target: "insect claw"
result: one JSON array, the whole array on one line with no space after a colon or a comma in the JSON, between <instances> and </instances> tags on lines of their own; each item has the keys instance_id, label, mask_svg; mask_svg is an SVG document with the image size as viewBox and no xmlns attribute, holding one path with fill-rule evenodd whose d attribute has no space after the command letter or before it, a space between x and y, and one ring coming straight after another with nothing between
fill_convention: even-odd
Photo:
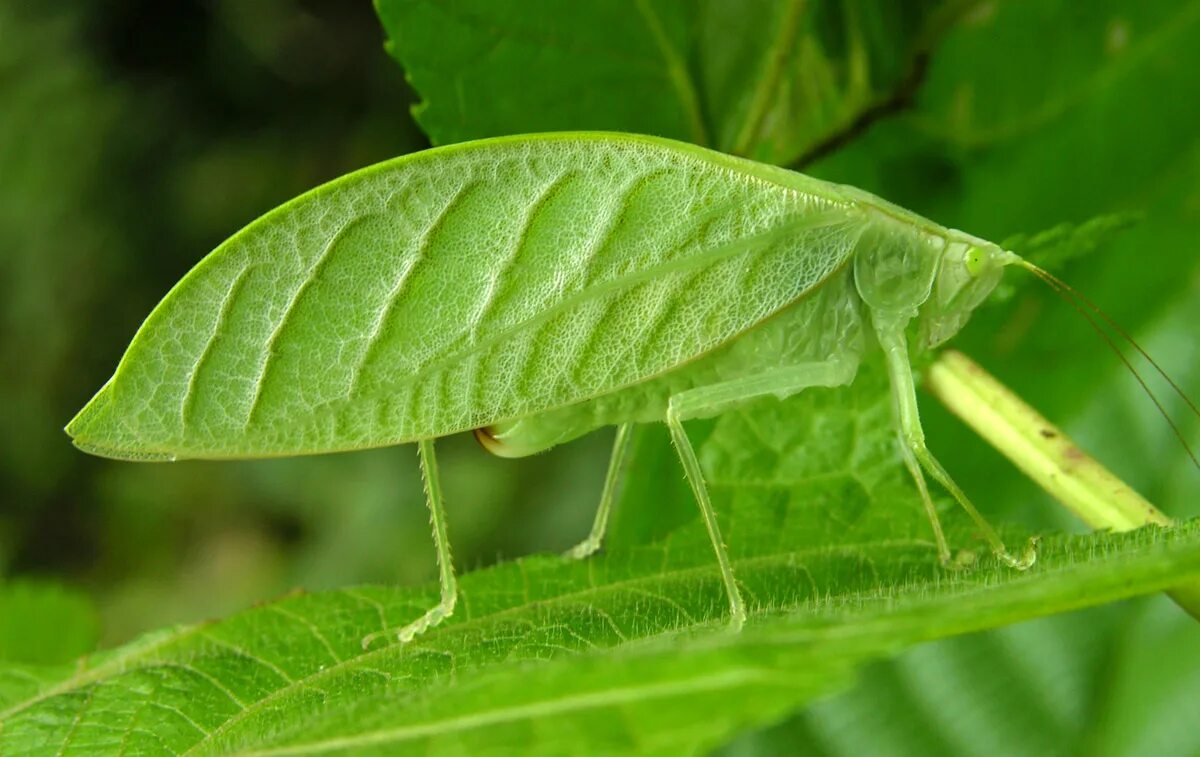
<instances>
[{"instance_id":1,"label":"insect claw","mask_svg":"<svg viewBox=\"0 0 1200 757\"><path fill-rule=\"evenodd\" d=\"M1000 549L995 553L998 558L1008 566L1021 571L1027 570L1035 564L1037 557L1037 546L1039 542L1039 537L1034 536L1029 539L1026 549L1019 558L1013 556L1006 549Z\"/></svg>"},{"instance_id":2,"label":"insect claw","mask_svg":"<svg viewBox=\"0 0 1200 757\"><path fill-rule=\"evenodd\" d=\"M956 556L952 556L948 548L942 548L942 544L938 544L938 560L940 565L944 568L953 567L958 561Z\"/></svg>"},{"instance_id":3,"label":"insect claw","mask_svg":"<svg viewBox=\"0 0 1200 757\"><path fill-rule=\"evenodd\" d=\"M364 652L368 651L373 643L378 639L391 632L374 632L363 637L361 641L361 647Z\"/></svg>"},{"instance_id":4,"label":"insect claw","mask_svg":"<svg viewBox=\"0 0 1200 757\"><path fill-rule=\"evenodd\" d=\"M975 565L978 559L978 554L973 550L964 549L958 551L954 556L952 561L946 563L947 568L953 570L965 570L970 568Z\"/></svg>"},{"instance_id":5,"label":"insect claw","mask_svg":"<svg viewBox=\"0 0 1200 757\"><path fill-rule=\"evenodd\" d=\"M561 553L563 557L569 559L579 560L587 558L599 551L601 544L597 541L588 539Z\"/></svg>"},{"instance_id":6,"label":"insect claw","mask_svg":"<svg viewBox=\"0 0 1200 757\"><path fill-rule=\"evenodd\" d=\"M733 607L731 614L730 629L733 633L739 633L744 626L746 619L746 613L743 607L737 605Z\"/></svg>"}]
</instances>

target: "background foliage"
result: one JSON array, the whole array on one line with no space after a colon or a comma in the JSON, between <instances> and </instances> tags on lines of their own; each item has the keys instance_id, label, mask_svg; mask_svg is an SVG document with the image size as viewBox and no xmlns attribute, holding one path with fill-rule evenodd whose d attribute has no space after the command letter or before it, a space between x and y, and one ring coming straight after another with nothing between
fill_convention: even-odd
<instances>
[{"instance_id":1,"label":"background foliage","mask_svg":"<svg viewBox=\"0 0 1200 757\"><path fill-rule=\"evenodd\" d=\"M1198 365L1200 169L1195 71L1200 69L1200 3L928 3L843 3L792 17L789 3L701 3L695 18L685 2L597 3L597 18L559 17L556 3L518 13L503 3L381 2L380 13L404 72L382 53L379 19L362 5L277 3L0 5L0 244L1 326L0 574L47 579L75 588L22 613L80 633L54 648L1 647L9 660L63 663L93 645L112 646L150 628L226 614L299 585L313 589L376 581L409 585L433 575L416 468L409 448L293 461L165 466L116 465L77 454L58 429L108 374L141 317L198 257L247 220L322 180L426 144L500 133L560 128L624 128L701 141L864 187L945 223L996 239L1109 212L1139 210L1145 220L1061 271L1139 337L1194 396L1200 393ZM732 752L771 752L800 745L819 752L1195 753L1200 709L1200 639L1186 617L1156 597L940 642L872 666L853 689L726 747ZM1195 476L1166 428L1074 313L1041 289L1017 285L1012 300L979 315L957 343L1063 426L1169 514L1197 515ZM584 533L599 485L606 438L592 438L528 461L493 461L464 439L441 445L454 544L461 569L570 545ZM925 400L930 443L992 519L1036 529L1078 529L994 454ZM693 512L659 434L644 433L614 544L637 545L671 529ZM4 608L16 607L28 584L9 584Z\"/></svg>"}]
</instances>

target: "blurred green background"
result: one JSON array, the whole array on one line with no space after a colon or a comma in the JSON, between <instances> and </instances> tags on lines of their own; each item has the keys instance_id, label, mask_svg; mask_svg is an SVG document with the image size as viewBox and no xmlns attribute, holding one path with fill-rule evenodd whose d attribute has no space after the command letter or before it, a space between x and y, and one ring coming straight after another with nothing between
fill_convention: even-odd
<instances>
[{"instance_id":1,"label":"blurred green background","mask_svg":"<svg viewBox=\"0 0 1200 757\"><path fill-rule=\"evenodd\" d=\"M413 583L434 577L433 557L414 447L304 459L222 464L122 465L78 453L60 429L108 377L139 324L170 286L220 241L260 214L315 185L360 167L429 145L408 114L414 96L383 47L384 33L369 3L229 0L209 3L100 2L0 4L0 303L3 314L0 365L0 576L55 579L89 594L99 614L100 643L106 647L163 624L217 617L299 586L312 589L365 582ZM499 461L465 437L440 444L458 566L467 569L535 551L563 549L585 536L605 466L607 439L597 437L533 460Z\"/></svg>"},{"instance_id":2,"label":"blurred green background","mask_svg":"<svg viewBox=\"0 0 1200 757\"><path fill-rule=\"evenodd\" d=\"M384 31L368 3L219 0L203 3L93 2L5 2L0 12L0 578L57 582L92 603L97 623L72 644L110 646L156 626L223 615L298 587L316 589L365 582L412 583L433 578L434 567L414 451L408 448L282 461L137 465L94 459L74 450L60 428L107 378L144 315L195 262L236 229L277 204L342 173L429 145L408 109L418 99L383 48ZM1110 212L1140 211L1146 219L1060 271L1133 331L1195 397L1200 390L1200 112L1198 3L1101 3L1074 13L1069 3L1015 3L1022 22L993 25L994 3L982 3L938 49L913 111L882 121L805 169L824 177L855 183L941 221L996 239ZM823 753L1200 753L1200 632L1161 596L935 644L870 668L858 688L729 747L736 753L777 753L800 746ZM1197 478L1170 431L1079 317L1045 290L1021 285L1012 299L982 312L957 342L1174 517L1200 515ZM531 552L561 550L585 535L602 477L609 435L598 434L531 460L497 460L463 437L440 444L456 563L461 571ZM923 401L931 445L990 517L1052 530L1081 528L928 398ZM1200 441L1197 422L1184 419L1183 433ZM1064 35L1064 24L1096 33Z\"/></svg>"}]
</instances>

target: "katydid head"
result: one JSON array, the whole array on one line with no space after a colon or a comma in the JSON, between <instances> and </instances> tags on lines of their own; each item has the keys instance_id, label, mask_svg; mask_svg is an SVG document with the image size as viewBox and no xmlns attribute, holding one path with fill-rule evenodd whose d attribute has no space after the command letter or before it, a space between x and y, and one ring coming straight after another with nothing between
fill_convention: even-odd
<instances>
[{"instance_id":1,"label":"katydid head","mask_svg":"<svg viewBox=\"0 0 1200 757\"><path fill-rule=\"evenodd\" d=\"M1019 257L987 241L956 231L943 229L916 217L917 224L896 218L895 211L875 215L860 236L855 257L855 282L862 299L876 314L888 318L900 318L904 324L916 317L918 346L925 348L935 347L954 335L964 326L973 310L980 305L996 286L1006 265L1020 261Z\"/></svg>"},{"instance_id":2,"label":"katydid head","mask_svg":"<svg viewBox=\"0 0 1200 757\"><path fill-rule=\"evenodd\" d=\"M975 308L979 306L998 284L1005 266L1021 260L1014 254L1003 250L994 244L958 231L951 231L946 238L930 295L919 310L919 326L922 343L928 347L935 347L949 339L963 327Z\"/></svg>"}]
</instances>

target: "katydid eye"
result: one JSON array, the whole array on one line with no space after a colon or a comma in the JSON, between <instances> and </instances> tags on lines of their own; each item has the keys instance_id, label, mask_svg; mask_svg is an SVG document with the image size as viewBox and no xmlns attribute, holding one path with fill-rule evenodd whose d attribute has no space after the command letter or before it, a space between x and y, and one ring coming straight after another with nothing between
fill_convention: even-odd
<instances>
[{"instance_id":1,"label":"katydid eye","mask_svg":"<svg viewBox=\"0 0 1200 757\"><path fill-rule=\"evenodd\" d=\"M969 274L973 277L979 276L983 271L984 262L986 257L981 249L977 247L972 247L967 252L964 259L965 266Z\"/></svg>"}]
</instances>

